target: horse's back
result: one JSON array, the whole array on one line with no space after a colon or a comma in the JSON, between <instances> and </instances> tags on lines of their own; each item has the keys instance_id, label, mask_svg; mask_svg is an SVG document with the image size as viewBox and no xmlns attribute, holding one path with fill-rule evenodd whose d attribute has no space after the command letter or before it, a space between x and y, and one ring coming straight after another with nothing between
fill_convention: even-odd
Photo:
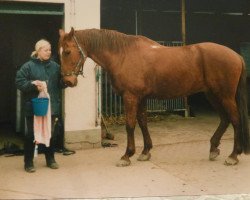
<instances>
[{"instance_id":1,"label":"horse's back","mask_svg":"<svg viewBox=\"0 0 250 200\"><path fill-rule=\"evenodd\" d=\"M209 90L223 90L223 87L227 87L232 84L232 85L237 86L237 82L239 79L242 69L242 64L240 56L235 52L229 48L215 43L205 42L207 43L201 43L179 47L153 47L151 55L149 50L147 51L148 55L146 59L148 59L148 68L152 69L151 77L147 77L147 81L150 82L152 91L151 90L152 96L164 98L169 98L188 95L203 91L205 92ZM228 92L235 92L237 88L228 89ZM152 82L149 81L151 78Z\"/></svg>"},{"instance_id":2,"label":"horse's back","mask_svg":"<svg viewBox=\"0 0 250 200\"><path fill-rule=\"evenodd\" d=\"M125 57L121 60L119 68L113 67L118 71L114 74L119 74L119 80L116 76L114 79L113 84L117 90L122 92L126 90L141 96L147 96L159 98L172 98L181 96L185 96L199 92L205 92L209 90L213 90L216 86L219 92L226 85L230 85L232 81L236 83L239 79L242 67L240 56L232 50L224 46L210 42L194 44L181 47L166 47L142 36L137 37L136 44L132 46L126 53ZM236 90L234 87L232 91Z\"/></svg>"},{"instance_id":3,"label":"horse's back","mask_svg":"<svg viewBox=\"0 0 250 200\"><path fill-rule=\"evenodd\" d=\"M196 46L202 54L202 55L205 59L206 63L208 60L206 59L213 58L217 60L217 61L221 61L226 60L222 58L226 58L230 60L228 61L232 61L235 62L236 60L239 61L239 54L237 53L233 50L226 46L210 42L203 42L205 43L200 43L192 45L190 46Z\"/></svg>"},{"instance_id":4,"label":"horse's back","mask_svg":"<svg viewBox=\"0 0 250 200\"><path fill-rule=\"evenodd\" d=\"M166 47L159 45L161 46L151 46L151 48L148 48L146 52L147 55L144 60L145 64L151 73L147 73L151 75L147 77L147 82L151 82L149 88L151 88L153 97L167 98L171 98L180 96L184 96L201 91L205 90L202 67L202 57L200 52L196 45L192 45L181 47Z\"/></svg>"}]
</instances>

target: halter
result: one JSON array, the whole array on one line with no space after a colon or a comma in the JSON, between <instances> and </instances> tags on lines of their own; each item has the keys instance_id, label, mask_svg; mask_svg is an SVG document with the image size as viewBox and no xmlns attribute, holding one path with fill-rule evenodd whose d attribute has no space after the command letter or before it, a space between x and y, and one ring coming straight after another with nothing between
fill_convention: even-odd
<instances>
[{"instance_id":1,"label":"halter","mask_svg":"<svg viewBox=\"0 0 250 200\"><path fill-rule=\"evenodd\" d=\"M87 57L79 44L75 36L73 36L73 38L75 42L76 43L79 50L79 52L81 56L79 59L79 60L74 69L75 70L73 70L69 73L64 73L61 75L65 76L69 76L76 75L76 76L81 75L84 77L83 72L83 65L85 65L81 63L87 58Z\"/></svg>"}]
</instances>

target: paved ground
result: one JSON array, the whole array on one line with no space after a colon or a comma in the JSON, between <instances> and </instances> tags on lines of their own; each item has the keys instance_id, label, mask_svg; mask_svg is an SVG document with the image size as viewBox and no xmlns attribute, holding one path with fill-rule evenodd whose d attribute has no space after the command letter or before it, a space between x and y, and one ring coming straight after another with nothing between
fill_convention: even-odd
<instances>
[{"instance_id":1,"label":"paved ground","mask_svg":"<svg viewBox=\"0 0 250 200\"><path fill-rule=\"evenodd\" d=\"M56 158L61 168L57 170L52 170L46 167L44 156L40 153L35 163L37 169L36 173L30 174L23 171L23 156L18 156L10 157L0 156L0 163L1 174L0 183L0 199L114 199L121 200L125 199L180 200L201 200L234 199L241 200L250 199L250 156L241 155L239 165L229 167L222 164L232 149L232 128L230 127L223 138L221 146L221 155L216 161L212 162L208 160L209 140L218 123L218 119L216 115L211 114L207 115L201 115L194 118L170 117L164 119L149 123L149 127L154 145L151 161L145 162L140 162L136 160L142 148L142 140L138 127L135 132L137 152L135 156L131 159L133 165L123 168L119 168L114 165L125 151L126 137L124 130L124 126L113 126L108 128L115 136L113 143L117 143L118 147L102 148L77 151L75 155L67 156L56 154Z\"/></svg>"}]
</instances>

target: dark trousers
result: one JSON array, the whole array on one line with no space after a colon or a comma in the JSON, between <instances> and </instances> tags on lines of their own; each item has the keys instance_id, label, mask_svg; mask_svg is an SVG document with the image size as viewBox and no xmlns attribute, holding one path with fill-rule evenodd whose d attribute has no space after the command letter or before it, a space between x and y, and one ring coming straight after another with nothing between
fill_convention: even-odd
<instances>
[{"instance_id":1,"label":"dark trousers","mask_svg":"<svg viewBox=\"0 0 250 200\"><path fill-rule=\"evenodd\" d=\"M26 120L27 132L25 133L24 142L24 160L25 166L29 166L33 165L34 150L35 146L34 139L34 127L33 129L34 123L33 116L26 116ZM48 147L44 146L46 145L40 144L40 145L43 149L45 156L47 164L52 163L50 162L55 162L54 155L54 146L55 140L54 135L53 133L56 116L52 116L52 136L50 140L50 146Z\"/></svg>"},{"instance_id":2,"label":"dark trousers","mask_svg":"<svg viewBox=\"0 0 250 200\"><path fill-rule=\"evenodd\" d=\"M52 125L53 138L53 142L55 149L58 149L59 150L64 148L64 127L62 118L59 116L55 116L54 119L54 123Z\"/></svg>"}]
</instances>

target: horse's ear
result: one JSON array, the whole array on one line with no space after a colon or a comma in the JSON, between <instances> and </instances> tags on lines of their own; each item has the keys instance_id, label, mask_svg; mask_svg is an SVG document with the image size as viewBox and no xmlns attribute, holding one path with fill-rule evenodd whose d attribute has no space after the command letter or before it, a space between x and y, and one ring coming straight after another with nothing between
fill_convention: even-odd
<instances>
[{"instance_id":1,"label":"horse's ear","mask_svg":"<svg viewBox=\"0 0 250 200\"><path fill-rule=\"evenodd\" d=\"M73 37L75 31L73 27L71 27L71 30L68 35L70 39L71 38Z\"/></svg>"},{"instance_id":2,"label":"horse's ear","mask_svg":"<svg viewBox=\"0 0 250 200\"><path fill-rule=\"evenodd\" d=\"M63 37L65 35L65 31L63 29L59 29L59 36Z\"/></svg>"}]
</instances>

